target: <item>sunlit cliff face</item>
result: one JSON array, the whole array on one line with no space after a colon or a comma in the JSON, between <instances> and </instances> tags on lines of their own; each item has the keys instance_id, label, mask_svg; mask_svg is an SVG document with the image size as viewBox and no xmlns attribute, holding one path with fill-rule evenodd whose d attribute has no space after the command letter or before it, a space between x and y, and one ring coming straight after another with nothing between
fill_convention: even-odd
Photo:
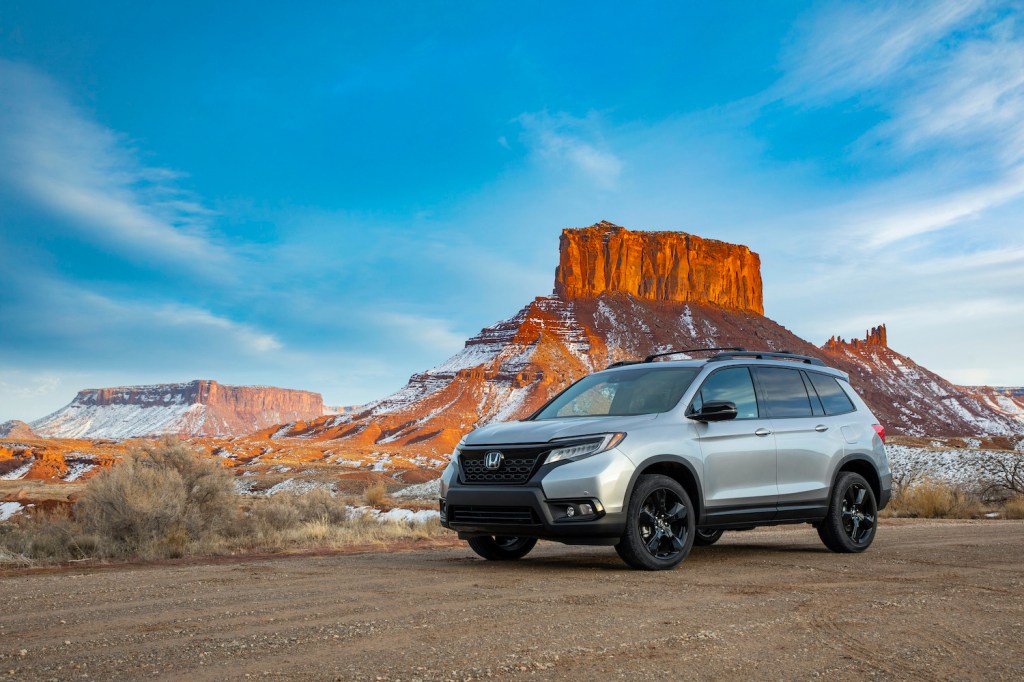
<instances>
[{"instance_id":1,"label":"sunlit cliff face","mask_svg":"<svg viewBox=\"0 0 1024 682\"><path fill-rule=\"evenodd\" d=\"M595 298L605 293L624 293L644 300L707 303L731 310L742 310L763 314L763 296L759 256L747 247L703 238L680 232L633 232L606 221L587 228L563 230L560 243L560 261L556 273L554 294L564 299Z\"/></svg>"}]
</instances>

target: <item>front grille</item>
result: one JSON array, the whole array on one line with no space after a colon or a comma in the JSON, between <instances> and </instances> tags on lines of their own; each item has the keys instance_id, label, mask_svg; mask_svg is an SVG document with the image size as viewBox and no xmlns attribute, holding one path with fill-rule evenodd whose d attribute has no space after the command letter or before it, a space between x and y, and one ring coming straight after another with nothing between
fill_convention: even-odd
<instances>
[{"instance_id":1,"label":"front grille","mask_svg":"<svg viewBox=\"0 0 1024 682\"><path fill-rule=\"evenodd\" d=\"M503 449L499 447L476 450L463 450L459 457L461 465L462 481L467 484L494 484L521 485L527 482L542 462L545 454L550 450L550 446L542 447L516 448ZM492 470L485 467L484 462L487 453L500 451L504 457L499 468Z\"/></svg>"},{"instance_id":2,"label":"front grille","mask_svg":"<svg viewBox=\"0 0 1024 682\"><path fill-rule=\"evenodd\" d=\"M448 515L449 523L458 524L506 525L539 525L535 512L529 507L453 506L448 507Z\"/></svg>"}]
</instances>

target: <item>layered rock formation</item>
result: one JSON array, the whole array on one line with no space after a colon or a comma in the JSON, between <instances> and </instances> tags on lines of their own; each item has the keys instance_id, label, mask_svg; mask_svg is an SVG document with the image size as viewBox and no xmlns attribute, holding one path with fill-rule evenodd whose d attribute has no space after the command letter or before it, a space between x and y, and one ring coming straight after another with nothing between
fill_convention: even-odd
<instances>
[{"instance_id":1,"label":"layered rock formation","mask_svg":"<svg viewBox=\"0 0 1024 682\"><path fill-rule=\"evenodd\" d=\"M762 298L758 256L746 248L678 233L632 232L606 222L587 228L563 231L554 295L535 299L512 318L486 328L467 342L463 350L439 366L416 375L397 393L366 405L356 412L283 426L273 436L336 439L342 448L379 452L419 452L437 455L449 453L464 433L483 423L526 417L572 381L613 362L677 348L740 346L752 349L787 350L819 357L846 372L880 419L892 433L943 435L1014 432L1016 424L955 387L887 348L884 325L869 332L867 339L847 342L835 338L824 348L817 348L761 314Z\"/></svg>"},{"instance_id":2,"label":"layered rock formation","mask_svg":"<svg viewBox=\"0 0 1024 682\"><path fill-rule=\"evenodd\" d=\"M824 346L825 349L833 352L841 352L844 348L865 349L872 347L877 347L888 348L887 339L886 326L883 324L866 331L866 335L864 339L852 339L849 341L844 340L841 336L833 336L828 339Z\"/></svg>"},{"instance_id":3,"label":"layered rock formation","mask_svg":"<svg viewBox=\"0 0 1024 682\"><path fill-rule=\"evenodd\" d=\"M0 424L0 438L15 439L33 439L38 437L27 423L17 420L10 420Z\"/></svg>"},{"instance_id":4,"label":"layered rock formation","mask_svg":"<svg viewBox=\"0 0 1024 682\"><path fill-rule=\"evenodd\" d=\"M71 403L57 412L32 423L32 428L41 436L69 438L125 438L163 434L194 435L237 435L250 433L279 423L316 418L323 414L322 398L318 393L269 387L244 387L223 385L211 380L198 380L187 383L81 390Z\"/></svg>"},{"instance_id":5,"label":"layered rock formation","mask_svg":"<svg viewBox=\"0 0 1024 682\"><path fill-rule=\"evenodd\" d=\"M868 404L891 432L913 435L952 436L992 434L1005 435L1024 431L1024 424L995 409L977 396L951 383L888 347L885 324L867 330L865 338L846 341L839 337L831 337L822 348L827 362L848 372L854 385Z\"/></svg>"},{"instance_id":6,"label":"layered rock formation","mask_svg":"<svg viewBox=\"0 0 1024 682\"><path fill-rule=\"evenodd\" d=\"M1024 424L1024 387L963 386L957 386L959 390L966 393L993 410L1016 420Z\"/></svg>"},{"instance_id":7,"label":"layered rock formation","mask_svg":"<svg viewBox=\"0 0 1024 682\"><path fill-rule=\"evenodd\" d=\"M588 228L563 230L560 241L560 262L556 270L554 295L566 300L594 298L606 293L624 293L644 300L701 303L709 303L726 309L751 311L763 315L763 298L759 256L745 246L706 239L681 232L634 232L608 222L602 222Z\"/></svg>"}]
</instances>

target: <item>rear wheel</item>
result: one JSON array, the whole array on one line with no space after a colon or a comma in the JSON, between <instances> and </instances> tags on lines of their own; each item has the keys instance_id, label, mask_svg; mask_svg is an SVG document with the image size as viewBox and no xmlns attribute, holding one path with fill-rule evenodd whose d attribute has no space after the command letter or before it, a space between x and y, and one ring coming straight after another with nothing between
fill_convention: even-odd
<instances>
[{"instance_id":1,"label":"rear wheel","mask_svg":"<svg viewBox=\"0 0 1024 682\"><path fill-rule=\"evenodd\" d=\"M686 558L694 542L696 514L689 496L680 484L673 479L662 475L646 475L641 477L635 487L627 508L626 531L615 548L620 557L631 567L644 570L664 570L674 568Z\"/></svg>"},{"instance_id":2,"label":"rear wheel","mask_svg":"<svg viewBox=\"0 0 1024 682\"><path fill-rule=\"evenodd\" d=\"M710 530L696 529L694 537L694 545L703 546L707 546L712 545L718 541L722 536L725 531L721 529L717 530Z\"/></svg>"},{"instance_id":3,"label":"rear wheel","mask_svg":"<svg viewBox=\"0 0 1024 682\"><path fill-rule=\"evenodd\" d=\"M843 472L839 476L833 489L828 512L825 519L818 525L818 534L825 546L833 552L852 553L862 552L870 546L875 535L877 523L877 503L871 487L863 477L853 472Z\"/></svg>"},{"instance_id":4,"label":"rear wheel","mask_svg":"<svg viewBox=\"0 0 1024 682\"><path fill-rule=\"evenodd\" d=\"M482 536L468 539L467 541L472 550L484 559L495 561L520 559L531 551L537 543L537 538L509 536Z\"/></svg>"}]
</instances>

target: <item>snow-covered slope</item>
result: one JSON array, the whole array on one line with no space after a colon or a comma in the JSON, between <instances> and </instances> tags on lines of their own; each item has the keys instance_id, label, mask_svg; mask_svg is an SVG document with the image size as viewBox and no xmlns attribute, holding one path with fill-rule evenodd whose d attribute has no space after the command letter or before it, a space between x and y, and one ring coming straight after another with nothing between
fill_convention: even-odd
<instances>
[{"instance_id":1,"label":"snow-covered slope","mask_svg":"<svg viewBox=\"0 0 1024 682\"><path fill-rule=\"evenodd\" d=\"M165 434L196 435L239 435L249 433L288 421L315 418L324 413L320 394L269 387L239 387L223 385L213 381L198 380L186 383L82 390L65 408L32 423L34 431L44 437L116 439Z\"/></svg>"}]
</instances>

